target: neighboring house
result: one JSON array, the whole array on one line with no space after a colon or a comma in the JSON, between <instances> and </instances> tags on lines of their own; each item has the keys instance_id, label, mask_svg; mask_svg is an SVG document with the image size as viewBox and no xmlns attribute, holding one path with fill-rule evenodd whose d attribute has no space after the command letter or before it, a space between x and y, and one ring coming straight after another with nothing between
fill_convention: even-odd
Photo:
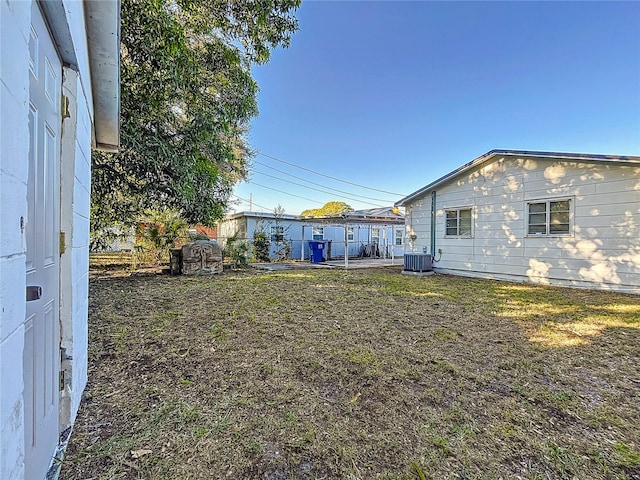
<instances>
[{"instance_id":1,"label":"neighboring house","mask_svg":"<svg viewBox=\"0 0 640 480\"><path fill-rule=\"evenodd\" d=\"M271 241L270 250L270 256L276 259L276 240L291 241L292 249L291 258L300 258L300 240L302 236L302 226L297 216L286 214L277 216L272 213L250 212L240 212L228 216L222 219L217 225L218 243L224 247L230 238L251 243L255 232L261 230L265 232Z\"/></svg>"},{"instance_id":2,"label":"neighboring house","mask_svg":"<svg viewBox=\"0 0 640 480\"><path fill-rule=\"evenodd\" d=\"M59 446L68 438L87 380L87 346L90 160L91 147L117 151L119 139L119 1L3 1L0 5L0 30L2 49L0 64L1 131L0 152L0 432L0 478L38 480L45 477Z\"/></svg>"},{"instance_id":3,"label":"neighboring house","mask_svg":"<svg viewBox=\"0 0 640 480\"><path fill-rule=\"evenodd\" d=\"M407 252L433 253L435 271L470 276L640 293L640 157L624 157L600 155L500 150L492 150L399 201L396 205L405 207L408 242Z\"/></svg>"},{"instance_id":4,"label":"neighboring house","mask_svg":"<svg viewBox=\"0 0 640 480\"><path fill-rule=\"evenodd\" d=\"M304 217L286 214L276 217L273 213L241 212L225 217L218 225L218 240L224 247L228 238L235 236L240 240L251 242L256 231L262 229L271 241L271 257L276 258L277 242L285 240L291 245L291 259L310 259L309 240L331 242L330 252L331 258L343 258L345 251L345 239L348 246L348 256L353 257L360 256L363 249L373 244L377 245L376 251L382 256L402 256L404 252L404 215L389 208L363 210L319 217Z\"/></svg>"}]
</instances>

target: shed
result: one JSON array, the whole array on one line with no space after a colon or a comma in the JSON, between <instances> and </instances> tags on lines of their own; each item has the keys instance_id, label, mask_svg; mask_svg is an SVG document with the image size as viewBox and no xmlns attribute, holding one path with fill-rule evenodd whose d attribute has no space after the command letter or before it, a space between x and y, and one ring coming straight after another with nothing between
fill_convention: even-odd
<instances>
[{"instance_id":1,"label":"shed","mask_svg":"<svg viewBox=\"0 0 640 480\"><path fill-rule=\"evenodd\" d=\"M116 151L119 145L119 43L120 1L18 1L10 0L0 3L2 105L0 155L0 301L2 306L0 325L0 387L2 402L0 413L0 437L2 441L0 460L0 479L43 479L49 470L53 475L60 464L54 460L68 438L87 382L89 215L91 148Z\"/></svg>"}]
</instances>

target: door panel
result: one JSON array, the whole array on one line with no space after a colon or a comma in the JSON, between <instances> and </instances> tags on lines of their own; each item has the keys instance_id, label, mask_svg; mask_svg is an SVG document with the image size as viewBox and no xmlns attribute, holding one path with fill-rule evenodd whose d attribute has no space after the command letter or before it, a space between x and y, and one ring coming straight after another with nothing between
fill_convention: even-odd
<instances>
[{"instance_id":1,"label":"door panel","mask_svg":"<svg viewBox=\"0 0 640 480\"><path fill-rule=\"evenodd\" d=\"M28 190L28 214L26 228L26 278L28 286L41 286L42 294L39 299L28 301L25 328L25 345L23 357L24 375L25 449L25 478L37 480L44 478L58 443L59 431L59 403L58 376L60 367L59 348L59 204L60 198L59 181L61 117L59 111L62 66L37 3L33 1L30 43L30 104L29 129L30 139Z\"/></svg>"}]
</instances>

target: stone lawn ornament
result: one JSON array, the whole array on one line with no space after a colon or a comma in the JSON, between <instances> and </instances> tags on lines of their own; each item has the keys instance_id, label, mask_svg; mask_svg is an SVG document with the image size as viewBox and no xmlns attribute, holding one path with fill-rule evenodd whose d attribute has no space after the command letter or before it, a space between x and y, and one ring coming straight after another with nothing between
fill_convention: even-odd
<instances>
[{"instance_id":1,"label":"stone lawn ornament","mask_svg":"<svg viewBox=\"0 0 640 480\"><path fill-rule=\"evenodd\" d=\"M176 274L181 273L186 275L222 273L223 269L223 262L222 249L216 242L208 240L197 240L194 242L186 244L179 250L179 256L174 248L171 253L171 273ZM179 264L179 270L176 268Z\"/></svg>"}]
</instances>

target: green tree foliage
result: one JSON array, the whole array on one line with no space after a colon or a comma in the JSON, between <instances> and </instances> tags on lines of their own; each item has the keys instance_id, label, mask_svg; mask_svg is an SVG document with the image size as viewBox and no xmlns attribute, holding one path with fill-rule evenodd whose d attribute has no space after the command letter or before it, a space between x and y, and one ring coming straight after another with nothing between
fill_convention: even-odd
<instances>
[{"instance_id":1,"label":"green tree foliage","mask_svg":"<svg viewBox=\"0 0 640 480\"><path fill-rule=\"evenodd\" d=\"M252 244L253 246L253 256L256 262L270 262L270 238L267 233L261 220L256 225L254 232Z\"/></svg>"},{"instance_id":2,"label":"green tree foliage","mask_svg":"<svg viewBox=\"0 0 640 480\"><path fill-rule=\"evenodd\" d=\"M164 260L168 260L169 249L176 247L176 240L182 238L186 238L188 225L177 211L166 209L159 211L146 211L144 215L136 225L136 255L144 262L159 262Z\"/></svg>"},{"instance_id":3,"label":"green tree foliage","mask_svg":"<svg viewBox=\"0 0 640 480\"><path fill-rule=\"evenodd\" d=\"M277 232L283 232L277 235L275 243L275 253L278 261L283 261L291 258L292 246L288 233L289 233L289 226L282 225L285 212L285 209L279 204L274 210L274 215L275 225Z\"/></svg>"},{"instance_id":4,"label":"green tree foliage","mask_svg":"<svg viewBox=\"0 0 640 480\"><path fill-rule=\"evenodd\" d=\"M223 256L231 261L232 265L237 268L244 268L248 266L249 258L249 243L238 238L238 233L236 232L233 236L229 237L223 251Z\"/></svg>"},{"instance_id":5,"label":"green tree foliage","mask_svg":"<svg viewBox=\"0 0 640 480\"><path fill-rule=\"evenodd\" d=\"M302 212L300 216L309 216L314 217L355 211L352 207L344 202L332 201L327 203L322 207L318 209L309 209Z\"/></svg>"},{"instance_id":6,"label":"green tree foliage","mask_svg":"<svg viewBox=\"0 0 640 480\"><path fill-rule=\"evenodd\" d=\"M209 0L121 0L121 151L116 153L93 152L92 157L92 233L108 230L114 225L127 226L133 224L143 210L169 208L177 210L187 222L211 225L222 216L234 184L246 176L250 152L246 139L249 122L257 113L257 85L251 75L251 65L267 62L272 48L289 45L290 37L298 28L294 14L301 0L268 0L256 2Z\"/></svg>"}]
</instances>

